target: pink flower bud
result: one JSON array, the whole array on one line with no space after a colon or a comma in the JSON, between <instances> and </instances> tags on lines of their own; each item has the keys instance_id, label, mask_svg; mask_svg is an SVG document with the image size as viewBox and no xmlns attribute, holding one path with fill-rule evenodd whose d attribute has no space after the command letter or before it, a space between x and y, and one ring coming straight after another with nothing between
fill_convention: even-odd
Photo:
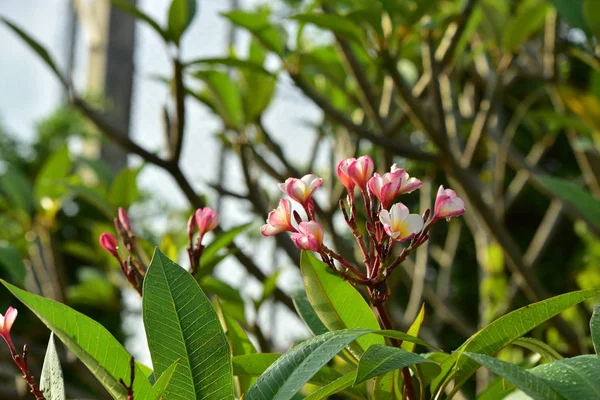
<instances>
[{"instance_id":1,"label":"pink flower bud","mask_svg":"<svg viewBox=\"0 0 600 400\"><path fill-rule=\"evenodd\" d=\"M361 190L365 190L367 184L369 179L372 175L374 170L374 165L373 161L370 156L366 155L360 157L357 159L350 162L347 168L348 174L352 180Z\"/></svg>"},{"instance_id":2,"label":"pink flower bud","mask_svg":"<svg viewBox=\"0 0 600 400\"><path fill-rule=\"evenodd\" d=\"M304 206L307 206L309 200L317 188L321 185L323 180L314 174L307 174L300 179L294 178L289 178L283 183L279 183L280 190L291 198Z\"/></svg>"},{"instance_id":3,"label":"pink flower bud","mask_svg":"<svg viewBox=\"0 0 600 400\"><path fill-rule=\"evenodd\" d=\"M315 221L301 222L298 227L298 232L291 233L291 239L297 247L303 250L319 251L321 249L323 240L323 231L319 223Z\"/></svg>"},{"instance_id":4,"label":"pink flower bud","mask_svg":"<svg viewBox=\"0 0 600 400\"><path fill-rule=\"evenodd\" d=\"M391 168L391 174L396 173L396 171L401 171L400 175L401 177L401 182L402 182L397 195L405 194L406 193L410 193L415 190L422 186L422 181L416 178L411 178L407 172L403 169L396 167L395 163Z\"/></svg>"},{"instance_id":5,"label":"pink flower bud","mask_svg":"<svg viewBox=\"0 0 600 400\"><path fill-rule=\"evenodd\" d=\"M348 174L348 167L352 162L357 160L354 158L350 158L342 160L338 163L336 171L338 177L344 186L351 195L354 190L355 184L351 178Z\"/></svg>"},{"instance_id":6,"label":"pink flower bud","mask_svg":"<svg viewBox=\"0 0 600 400\"><path fill-rule=\"evenodd\" d=\"M204 234L212 230L217 226L219 222L219 218L217 213L213 210L208 207L196 209L195 215L196 223L198 227L200 237L204 236Z\"/></svg>"},{"instance_id":7,"label":"pink flower bud","mask_svg":"<svg viewBox=\"0 0 600 400\"><path fill-rule=\"evenodd\" d=\"M422 230L424 224L421 216L417 214L410 214L408 209L403 203L396 203L391 208L389 212L385 209L380 212L379 217L386 233L393 239L397 241L405 241L412 238Z\"/></svg>"},{"instance_id":8,"label":"pink flower bud","mask_svg":"<svg viewBox=\"0 0 600 400\"><path fill-rule=\"evenodd\" d=\"M107 251L113 255L114 257L119 258L118 251L117 252L118 243L116 238L112 234L105 232L100 235L99 242L102 247Z\"/></svg>"},{"instance_id":9,"label":"pink flower bud","mask_svg":"<svg viewBox=\"0 0 600 400\"><path fill-rule=\"evenodd\" d=\"M368 184L369 192L380 200L383 209L387 209L394 199L400 194L400 190L402 186L402 177L405 172L403 169L394 169L390 172L386 173L381 177L377 172L369 179ZM394 166L391 168L395 168L395 164Z\"/></svg>"},{"instance_id":10,"label":"pink flower bud","mask_svg":"<svg viewBox=\"0 0 600 400\"><path fill-rule=\"evenodd\" d=\"M193 237L195 233L196 227L195 219L195 215L191 215L188 220L187 227L187 232L190 243L193 241Z\"/></svg>"},{"instance_id":11,"label":"pink flower bud","mask_svg":"<svg viewBox=\"0 0 600 400\"><path fill-rule=\"evenodd\" d=\"M11 353L15 351L15 349L11 339L10 332L18 313L17 309L13 308L14 307L9 307L4 315L0 314L0 335L11 349Z\"/></svg>"},{"instance_id":12,"label":"pink flower bud","mask_svg":"<svg viewBox=\"0 0 600 400\"><path fill-rule=\"evenodd\" d=\"M268 237L282 232L294 230L294 229L291 223L291 213L292 209L290 200L285 199L281 199L277 208L269 213L265 225L262 226L260 230L263 236Z\"/></svg>"},{"instance_id":13,"label":"pink flower bud","mask_svg":"<svg viewBox=\"0 0 600 400\"><path fill-rule=\"evenodd\" d=\"M118 218L121 224L127 233L132 233L131 223L126 210L124 208L120 207L118 209Z\"/></svg>"},{"instance_id":14,"label":"pink flower bud","mask_svg":"<svg viewBox=\"0 0 600 400\"><path fill-rule=\"evenodd\" d=\"M446 189L441 185L438 191L435 202L433 219L435 220L445 218L449 218L461 215L465 212L465 205L463 200L456 196L456 192L450 189Z\"/></svg>"}]
</instances>

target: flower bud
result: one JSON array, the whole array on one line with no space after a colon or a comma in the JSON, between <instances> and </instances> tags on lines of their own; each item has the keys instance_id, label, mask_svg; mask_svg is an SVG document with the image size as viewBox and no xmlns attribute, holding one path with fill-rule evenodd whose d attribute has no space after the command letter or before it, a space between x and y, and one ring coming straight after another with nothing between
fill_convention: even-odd
<instances>
[{"instance_id":1,"label":"flower bud","mask_svg":"<svg viewBox=\"0 0 600 400\"><path fill-rule=\"evenodd\" d=\"M357 159L350 162L347 168L348 172L348 175L352 180L361 190L365 190L369 179L372 175L374 170L374 165L373 161L370 156L366 155L360 157Z\"/></svg>"},{"instance_id":2,"label":"flower bud","mask_svg":"<svg viewBox=\"0 0 600 400\"><path fill-rule=\"evenodd\" d=\"M10 348L13 353L16 351L12 342L10 332L18 313L17 309L13 308L14 307L9 307L4 315L0 314L0 335L5 341Z\"/></svg>"},{"instance_id":3,"label":"flower bud","mask_svg":"<svg viewBox=\"0 0 600 400\"><path fill-rule=\"evenodd\" d=\"M291 234L291 239L297 247L303 250L319 251L321 249L324 235L323 230L318 222L314 221L310 221L306 222L303 222L299 224L297 231Z\"/></svg>"},{"instance_id":4,"label":"flower bud","mask_svg":"<svg viewBox=\"0 0 600 400\"><path fill-rule=\"evenodd\" d=\"M99 242L102 247L107 251L113 255L114 257L119 258L118 251L117 252L118 244L117 239L112 234L105 232L100 235Z\"/></svg>"},{"instance_id":5,"label":"flower bud","mask_svg":"<svg viewBox=\"0 0 600 400\"><path fill-rule=\"evenodd\" d=\"M213 230L217 226L219 222L219 218L217 213L213 210L208 207L196 209L195 215L195 219L198 227L200 237L203 237L205 233Z\"/></svg>"},{"instance_id":6,"label":"flower bud","mask_svg":"<svg viewBox=\"0 0 600 400\"><path fill-rule=\"evenodd\" d=\"M352 162L357 160L354 158L349 158L340 161L337 166L336 172L338 177L351 196L353 192L356 185L348 173L348 167Z\"/></svg>"},{"instance_id":7,"label":"flower bud","mask_svg":"<svg viewBox=\"0 0 600 400\"><path fill-rule=\"evenodd\" d=\"M133 234L132 231L130 220L127 212L124 208L120 207L118 209L118 218L121 224L126 232L131 235Z\"/></svg>"},{"instance_id":8,"label":"flower bud","mask_svg":"<svg viewBox=\"0 0 600 400\"><path fill-rule=\"evenodd\" d=\"M435 220L444 218L449 219L449 218L461 215L465 212L465 205L463 200L456 196L456 192L450 189L446 189L441 185L436 196L433 219Z\"/></svg>"}]
</instances>

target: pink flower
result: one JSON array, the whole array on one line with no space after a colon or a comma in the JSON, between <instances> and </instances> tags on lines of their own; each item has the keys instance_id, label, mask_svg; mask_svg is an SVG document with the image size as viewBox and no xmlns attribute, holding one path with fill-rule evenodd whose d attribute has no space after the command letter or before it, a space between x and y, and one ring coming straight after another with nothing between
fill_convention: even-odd
<instances>
[{"instance_id":1,"label":"pink flower","mask_svg":"<svg viewBox=\"0 0 600 400\"><path fill-rule=\"evenodd\" d=\"M323 180L314 174L307 174L300 179L296 178L289 178L283 183L279 183L279 187L282 192L288 195L288 196L304 206L308 205L309 200L317 188L322 184Z\"/></svg>"},{"instance_id":2,"label":"pink flower","mask_svg":"<svg viewBox=\"0 0 600 400\"><path fill-rule=\"evenodd\" d=\"M407 172L403 169L396 168L396 163L391 168L391 173L395 173L397 171L402 171L400 175L401 175L401 186L399 190L397 195L409 193L421 187L423 183L419 179L415 178L411 178Z\"/></svg>"},{"instance_id":3,"label":"pink flower","mask_svg":"<svg viewBox=\"0 0 600 400\"><path fill-rule=\"evenodd\" d=\"M10 332L13 324L16 318L18 313L17 309L13 308L14 307L9 307L4 315L0 314L0 335L5 341L10 348L13 353L15 349L11 339Z\"/></svg>"},{"instance_id":4,"label":"pink flower","mask_svg":"<svg viewBox=\"0 0 600 400\"><path fill-rule=\"evenodd\" d=\"M114 257L119 258L118 252L117 250L118 244L117 240L114 235L106 232L100 235L99 240L100 245L107 251L113 255Z\"/></svg>"},{"instance_id":5,"label":"pink flower","mask_svg":"<svg viewBox=\"0 0 600 400\"><path fill-rule=\"evenodd\" d=\"M456 196L456 191L449 189L444 189L443 185L440 185L435 202L433 219L449 218L461 215L465 212L465 205L463 200Z\"/></svg>"},{"instance_id":6,"label":"pink flower","mask_svg":"<svg viewBox=\"0 0 600 400\"><path fill-rule=\"evenodd\" d=\"M405 241L412 238L422 230L424 222L421 216L417 214L410 214L408 209L403 203L396 203L391 208L389 212L385 209L380 212L379 217L386 233L393 239L397 241Z\"/></svg>"},{"instance_id":7,"label":"pink flower","mask_svg":"<svg viewBox=\"0 0 600 400\"><path fill-rule=\"evenodd\" d=\"M291 239L297 247L303 250L319 251L321 248L323 240L323 231L319 223L315 221L310 221L306 222L301 222L298 227L298 232L291 233Z\"/></svg>"},{"instance_id":8,"label":"pink flower","mask_svg":"<svg viewBox=\"0 0 600 400\"><path fill-rule=\"evenodd\" d=\"M219 218L217 213L209 207L202 208L196 209L195 215L196 223L198 227L200 239L204 234L212 230L217 226L219 222Z\"/></svg>"},{"instance_id":9,"label":"pink flower","mask_svg":"<svg viewBox=\"0 0 600 400\"><path fill-rule=\"evenodd\" d=\"M338 163L336 171L338 177L344 186L351 195L354 190L355 184L351 177L349 176L348 172L348 168L350 164L357 160L354 158L350 158L342 160Z\"/></svg>"},{"instance_id":10,"label":"pink flower","mask_svg":"<svg viewBox=\"0 0 600 400\"><path fill-rule=\"evenodd\" d=\"M374 169L374 165L373 161L370 156L366 155L358 158L349 162L347 169L348 175L352 180L361 190L365 190L367 184L369 179L373 173Z\"/></svg>"},{"instance_id":11,"label":"pink flower","mask_svg":"<svg viewBox=\"0 0 600 400\"><path fill-rule=\"evenodd\" d=\"M387 209L390 204L399 193L402 185L402 175L406 172L402 169L394 169L396 165L394 165L391 172L385 173L381 177L377 172L369 179L368 184L369 191L380 200L383 209Z\"/></svg>"},{"instance_id":12,"label":"pink flower","mask_svg":"<svg viewBox=\"0 0 600 400\"><path fill-rule=\"evenodd\" d=\"M267 223L260 228L261 232L263 236L268 237L282 232L295 230L294 229L291 223L291 202L286 199L281 199L277 208L268 214Z\"/></svg>"}]
</instances>

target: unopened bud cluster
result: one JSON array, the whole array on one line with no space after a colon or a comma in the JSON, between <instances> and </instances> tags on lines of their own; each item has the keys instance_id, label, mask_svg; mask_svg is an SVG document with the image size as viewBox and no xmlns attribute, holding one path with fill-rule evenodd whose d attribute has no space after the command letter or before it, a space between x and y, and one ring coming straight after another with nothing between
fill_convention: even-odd
<instances>
[{"instance_id":1,"label":"unopened bud cluster","mask_svg":"<svg viewBox=\"0 0 600 400\"><path fill-rule=\"evenodd\" d=\"M288 178L284 183L278 184L281 191L298 204L304 210L306 221L293 209L291 200L282 198L277 208L269 213L266 223L261 229L261 233L266 237L285 232L290 232L292 241L300 249L318 252L326 263L352 282L368 286L373 301L384 301L387 297L385 286L385 279L394 268L401 264L411 252L429 239L429 230L437 221L461 215L465 212L465 204L453 190L440 186L435 201L433 213L428 209L422 215L413 213L401 202L393 202L401 195L415 191L422 186L422 182L394 164L389 171L381 175L375 172L373 160L368 155L340 161L335 172L348 193L345 203L342 199L340 205L346 223L353 235L361 251L365 266L365 273L353 266L338 254L323 244L324 233L322 227L316 220L314 200L312 196L323 180L312 173L301 178ZM358 226L356 201L355 197L356 191L362 198L366 220L364 227ZM396 242L405 242L405 246L397 257L391 261L392 248Z\"/></svg>"}]
</instances>

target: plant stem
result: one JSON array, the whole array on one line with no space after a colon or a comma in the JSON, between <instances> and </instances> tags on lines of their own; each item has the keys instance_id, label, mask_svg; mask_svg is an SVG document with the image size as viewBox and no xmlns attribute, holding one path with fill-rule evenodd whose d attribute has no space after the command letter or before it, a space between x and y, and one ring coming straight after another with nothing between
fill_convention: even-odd
<instances>
[{"instance_id":1,"label":"plant stem","mask_svg":"<svg viewBox=\"0 0 600 400\"><path fill-rule=\"evenodd\" d=\"M402 368L402 374L406 390L407 396L409 400L416 400L414 387L412 382L412 378L408 367ZM383 303L376 303L375 306L380 318L382 324L385 329L393 330L393 326L386 310ZM402 341L391 337L391 342L394 347L401 348Z\"/></svg>"}]
</instances>

